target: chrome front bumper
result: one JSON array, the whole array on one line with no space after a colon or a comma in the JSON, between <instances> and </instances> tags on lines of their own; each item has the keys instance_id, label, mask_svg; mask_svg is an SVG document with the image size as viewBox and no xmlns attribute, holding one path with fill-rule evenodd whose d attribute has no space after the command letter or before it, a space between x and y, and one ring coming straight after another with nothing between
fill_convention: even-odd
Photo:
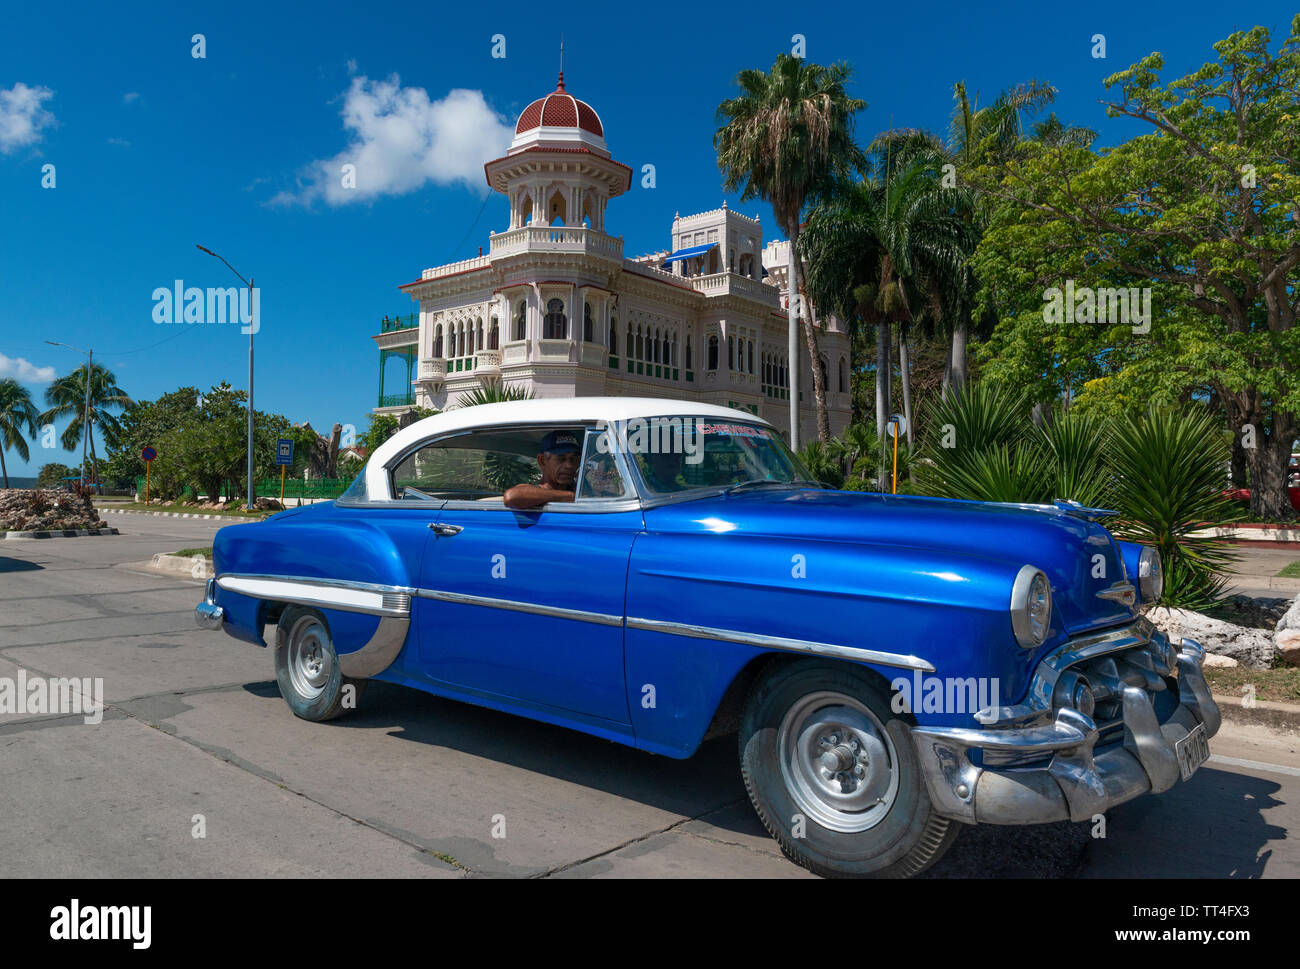
<instances>
[{"instance_id":1,"label":"chrome front bumper","mask_svg":"<svg viewBox=\"0 0 1300 969\"><path fill-rule=\"evenodd\" d=\"M195 614L196 622L199 627L205 629L220 629L224 618L224 608L215 604L215 593L216 583L215 579L209 579L206 585L204 600L196 607Z\"/></svg>"},{"instance_id":2,"label":"chrome front bumper","mask_svg":"<svg viewBox=\"0 0 1300 969\"><path fill-rule=\"evenodd\" d=\"M1204 648L1185 638L1176 654L1166 639L1143 622L1129 631L1137 634L1133 641L1119 640L1115 650L1068 650L1064 666L1045 661L1034 683L1039 695L1049 695L1056 678L1082 656L1094 665L1090 674L1122 713L1122 736L1095 750L1101 731L1093 718L1069 706L1039 711L1037 718L1021 707L1003 711L1025 725L978 728L913 727L912 738L936 812L967 823L1022 824L1085 820L1147 792L1162 793L1181 777L1175 745L1203 723L1207 739L1217 733L1222 719L1202 674ZM1165 690L1164 678L1177 670L1177 705L1161 724L1158 720L1150 689ZM972 763L969 753L979 749L984 767ZM989 761L1029 766L988 766ZM1133 683L1145 677L1147 688ZM1113 724L1108 732L1117 733L1120 725Z\"/></svg>"}]
</instances>

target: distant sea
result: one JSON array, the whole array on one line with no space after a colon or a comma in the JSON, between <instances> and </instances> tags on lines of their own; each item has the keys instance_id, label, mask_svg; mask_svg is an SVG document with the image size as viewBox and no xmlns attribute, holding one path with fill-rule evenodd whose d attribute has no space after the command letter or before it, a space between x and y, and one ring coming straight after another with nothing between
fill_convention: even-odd
<instances>
[{"instance_id":1,"label":"distant sea","mask_svg":"<svg viewBox=\"0 0 1300 969\"><path fill-rule=\"evenodd\" d=\"M37 479L34 477L18 477L10 475L9 478L9 487L13 489L30 489L35 488ZM0 479L0 486L3 486L3 479Z\"/></svg>"}]
</instances>

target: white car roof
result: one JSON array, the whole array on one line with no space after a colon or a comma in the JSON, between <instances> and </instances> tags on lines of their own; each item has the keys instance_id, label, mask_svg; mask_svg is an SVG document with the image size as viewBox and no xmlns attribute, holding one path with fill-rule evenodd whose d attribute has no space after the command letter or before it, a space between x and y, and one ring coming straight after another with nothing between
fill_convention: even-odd
<instances>
[{"instance_id":1,"label":"white car roof","mask_svg":"<svg viewBox=\"0 0 1300 969\"><path fill-rule=\"evenodd\" d=\"M771 426L767 421L751 413L718 405L675 399L622 397L575 397L537 399L487 404L456 408L423 419L395 433L374 451L366 467L367 489L371 495L386 495L388 486L385 468L392 459L426 438L454 431L498 424L611 422L640 418L686 416L709 417Z\"/></svg>"}]
</instances>

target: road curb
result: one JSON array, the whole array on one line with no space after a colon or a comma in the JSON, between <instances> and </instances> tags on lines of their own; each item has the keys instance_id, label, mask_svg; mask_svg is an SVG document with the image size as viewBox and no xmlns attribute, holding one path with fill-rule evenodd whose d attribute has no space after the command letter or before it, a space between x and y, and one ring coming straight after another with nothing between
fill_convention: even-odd
<instances>
[{"instance_id":1,"label":"road curb","mask_svg":"<svg viewBox=\"0 0 1300 969\"><path fill-rule=\"evenodd\" d=\"M145 516L211 520L240 521L252 521L261 520L260 517L211 514L169 512L96 508L102 514L138 515ZM269 512L266 517L276 512Z\"/></svg>"},{"instance_id":2,"label":"road curb","mask_svg":"<svg viewBox=\"0 0 1300 969\"><path fill-rule=\"evenodd\" d=\"M147 563L138 563L134 567L172 574L180 574L197 579L205 579L213 577L212 561L202 556L180 556L164 553L158 553ZM201 567L197 572L196 569L201 563Z\"/></svg>"},{"instance_id":3,"label":"road curb","mask_svg":"<svg viewBox=\"0 0 1300 969\"><path fill-rule=\"evenodd\" d=\"M24 531L5 531L0 537L4 540L35 540L40 539L63 538L120 534L117 528L111 527L88 529L63 529Z\"/></svg>"},{"instance_id":4,"label":"road curb","mask_svg":"<svg viewBox=\"0 0 1300 969\"><path fill-rule=\"evenodd\" d=\"M1216 694L1212 697L1217 704L1225 721L1245 725L1260 725L1286 731L1300 731L1300 705L1291 704L1274 701L1254 700L1252 706L1243 706L1243 696L1220 695Z\"/></svg>"}]
</instances>

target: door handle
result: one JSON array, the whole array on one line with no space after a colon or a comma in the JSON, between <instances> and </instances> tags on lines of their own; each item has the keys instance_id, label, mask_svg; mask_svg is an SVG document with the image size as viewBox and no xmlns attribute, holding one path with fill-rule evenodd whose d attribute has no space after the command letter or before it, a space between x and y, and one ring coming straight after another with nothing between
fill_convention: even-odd
<instances>
[{"instance_id":1,"label":"door handle","mask_svg":"<svg viewBox=\"0 0 1300 969\"><path fill-rule=\"evenodd\" d=\"M428 526L436 535L449 537L457 535L463 530L462 526L455 525L451 524L434 522Z\"/></svg>"}]
</instances>

